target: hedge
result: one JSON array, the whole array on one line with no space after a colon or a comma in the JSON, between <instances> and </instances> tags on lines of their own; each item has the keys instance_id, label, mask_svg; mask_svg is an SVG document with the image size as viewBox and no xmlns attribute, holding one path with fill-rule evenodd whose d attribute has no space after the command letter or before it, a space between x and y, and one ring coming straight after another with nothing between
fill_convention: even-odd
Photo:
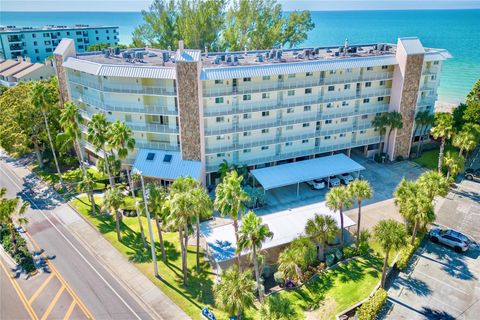
<instances>
[{"instance_id":1,"label":"hedge","mask_svg":"<svg viewBox=\"0 0 480 320\"><path fill-rule=\"evenodd\" d=\"M424 235L425 234L419 234L415 240L414 245L409 244L403 248L401 249L399 257L396 263L396 267L400 270L404 270L407 266L409 261L413 254L419 247L423 239Z\"/></svg>"},{"instance_id":2,"label":"hedge","mask_svg":"<svg viewBox=\"0 0 480 320\"><path fill-rule=\"evenodd\" d=\"M361 320L374 320L375 318L382 308L388 296L387 292L383 288L379 288L376 292L367 302L363 303L357 311L358 319Z\"/></svg>"},{"instance_id":3,"label":"hedge","mask_svg":"<svg viewBox=\"0 0 480 320\"><path fill-rule=\"evenodd\" d=\"M33 272L36 268L32 256L27 247L25 240L21 237L17 231L15 231L17 234L17 252L14 252L14 245L11 240L11 236L9 231L4 227L0 224L0 243L6 252L8 252L13 259L22 267L22 269L28 273Z\"/></svg>"}]
</instances>

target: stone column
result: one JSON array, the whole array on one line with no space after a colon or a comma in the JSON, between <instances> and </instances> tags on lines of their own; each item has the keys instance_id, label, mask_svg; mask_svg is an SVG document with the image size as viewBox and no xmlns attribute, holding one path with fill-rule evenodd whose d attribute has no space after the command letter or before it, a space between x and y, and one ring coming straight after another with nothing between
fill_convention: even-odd
<instances>
[{"instance_id":1,"label":"stone column","mask_svg":"<svg viewBox=\"0 0 480 320\"><path fill-rule=\"evenodd\" d=\"M68 80L65 68L63 67L63 63L70 57L76 57L76 52L74 42L72 39L64 38L57 47L54 52L54 67L56 71L58 81L59 97L60 106L63 107L64 103L70 100L70 97L68 89Z\"/></svg>"}]
</instances>

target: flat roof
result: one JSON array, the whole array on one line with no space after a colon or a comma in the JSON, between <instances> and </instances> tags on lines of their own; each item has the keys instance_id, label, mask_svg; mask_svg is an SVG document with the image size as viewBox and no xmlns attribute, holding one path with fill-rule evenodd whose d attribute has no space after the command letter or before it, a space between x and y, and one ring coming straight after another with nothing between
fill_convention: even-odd
<instances>
[{"instance_id":1,"label":"flat roof","mask_svg":"<svg viewBox=\"0 0 480 320\"><path fill-rule=\"evenodd\" d=\"M155 149L140 149L137 155L133 167L140 171L141 171L143 176L168 180L174 180L180 177L185 177L189 176L198 180L201 178L201 162L199 161L182 160L180 152L174 151L166 151Z\"/></svg>"},{"instance_id":2,"label":"flat roof","mask_svg":"<svg viewBox=\"0 0 480 320\"><path fill-rule=\"evenodd\" d=\"M33 64L29 62L22 61L17 64L5 70L0 73L0 76L7 77L19 72L23 70L28 68L33 65Z\"/></svg>"},{"instance_id":3,"label":"flat roof","mask_svg":"<svg viewBox=\"0 0 480 320\"><path fill-rule=\"evenodd\" d=\"M306 160L253 170L250 172L262 186L266 190L291 185L298 183L345 173L356 172L366 169L365 168L344 154L335 154L335 155Z\"/></svg>"},{"instance_id":4,"label":"flat roof","mask_svg":"<svg viewBox=\"0 0 480 320\"><path fill-rule=\"evenodd\" d=\"M46 65L38 63L35 63L29 67L19 72L14 74L13 77L18 79L31 73L32 72L42 68L42 67L46 67ZM53 71L53 66L52 68L52 73Z\"/></svg>"},{"instance_id":5,"label":"flat roof","mask_svg":"<svg viewBox=\"0 0 480 320\"><path fill-rule=\"evenodd\" d=\"M289 243L299 236L303 234L307 220L313 218L316 214L329 215L336 221L338 226L340 225L340 217L339 213L335 213L326 206L325 202L323 202L292 209L288 209L271 214L261 215L264 224L268 225L269 229L273 232L273 237L265 241L262 246L262 250L276 247ZM235 257L236 246L235 233L233 224L229 224L216 227L212 227L212 222L205 222L200 225L200 230L206 240L210 253L217 262L229 261ZM355 225L354 221L344 214L343 216L345 228ZM243 251L242 255L248 254L248 251Z\"/></svg>"},{"instance_id":6,"label":"flat roof","mask_svg":"<svg viewBox=\"0 0 480 320\"><path fill-rule=\"evenodd\" d=\"M50 31L69 30L94 29L98 29L113 28L118 29L118 26L93 26L80 24L73 26L67 26L61 25L63 26L48 25L36 27L20 27L12 26L0 27L0 33L16 33L27 32Z\"/></svg>"},{"instance_id":7,"label":"flat roof","mask_svg":"<svg viewBox=\"0 0 480 320\"><path fill-rule=\"evenodd\" d=\"M4 61L0 63L0 72L2 72L20 63L19 61L15 60L4 60Z\"/></svg>"}]
</instances>

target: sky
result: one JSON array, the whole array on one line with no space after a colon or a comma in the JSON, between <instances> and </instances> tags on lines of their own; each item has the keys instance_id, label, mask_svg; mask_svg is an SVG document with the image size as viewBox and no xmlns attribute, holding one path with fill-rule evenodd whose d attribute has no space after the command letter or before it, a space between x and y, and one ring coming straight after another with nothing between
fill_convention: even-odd
<instances>
[{"instance_id":1,"label":"sky","mask_svg":"<svg viewBox=\"0 0 480 320\"><path fill-rule=\"evenodd\" d=\"M420 9L480 9L480 0L383 0L278 0L285 11L300 10L322 11L335 10L397 10ZM0 24L1 22L1 11L140 11L147 8L153 0L44 0L0 0Z\"/></svg>"}]
</instances>

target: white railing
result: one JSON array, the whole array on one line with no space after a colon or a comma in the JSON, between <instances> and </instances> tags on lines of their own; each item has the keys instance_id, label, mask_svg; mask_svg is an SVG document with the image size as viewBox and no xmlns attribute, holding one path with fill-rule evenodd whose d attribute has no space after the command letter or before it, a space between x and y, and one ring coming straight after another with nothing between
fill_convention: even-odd
<instances>
[{"instance_id":1,"label":"white railing","mask_svg":"<svg viewBox=\"0 0 480 320\"><path fill-rule=\"evenodd\" d=\"M170 151L179 151L181 146L177 145L172 145L169 143L156 142L150 141L146 142L142 141L138 141L136 144L136 147L141 148L152 149L156 149Z\"/></svg>"},{"instance_id":2,"label":"white railing","mask_svg":"<svg viewBox=\"0 0 480 320\"><path fill-rule=\"evenodd\" d=\"M178 133L179 131L178 127L172 128L167 125L156 124L152 123L138 122L125 122L128 127L135 131L149 132L170 133Z\"/></svg>"}]
</instances>

